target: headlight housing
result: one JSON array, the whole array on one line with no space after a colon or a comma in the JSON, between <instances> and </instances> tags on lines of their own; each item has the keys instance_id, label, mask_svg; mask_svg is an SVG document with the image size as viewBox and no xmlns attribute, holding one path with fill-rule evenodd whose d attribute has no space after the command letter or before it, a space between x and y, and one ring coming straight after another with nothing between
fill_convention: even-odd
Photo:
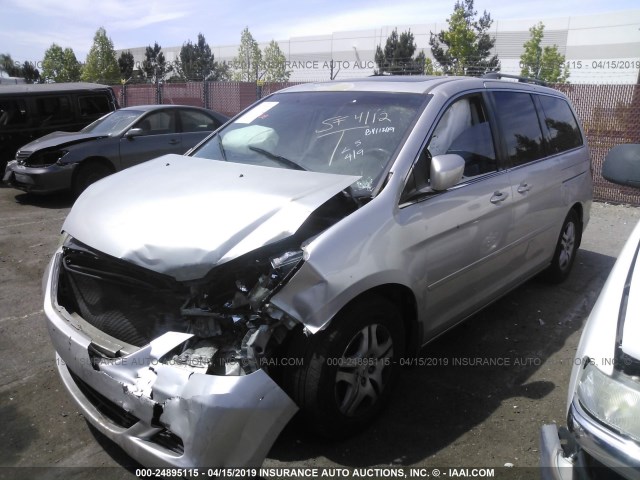
<instances>
[{"instance_id":1,"label":"headlight housing","mask_svg":"<svg viewBox=\"0 0 640 480\"><path fill-rule=\"evenodd\" d=\"M32 167L43 167L52 165L60 162L63 157L69 153L67 150L47 150L40 152L36 152L26 159L25 160L25 165Z\"/></svg>"},{"instance_id":2,"label":"headlight housing","mask_svg":"<svg viewBox=\"0 0 640 480\"><path fill-rule=\"evenodd\" d=\"M578 399L587 412L601 422L636 441L640 441L640 383L621 372L614 371L613 376L608 376L597 368L594 364L589 363L583 372L577 390Z\"/></svg>"}]
</instances>

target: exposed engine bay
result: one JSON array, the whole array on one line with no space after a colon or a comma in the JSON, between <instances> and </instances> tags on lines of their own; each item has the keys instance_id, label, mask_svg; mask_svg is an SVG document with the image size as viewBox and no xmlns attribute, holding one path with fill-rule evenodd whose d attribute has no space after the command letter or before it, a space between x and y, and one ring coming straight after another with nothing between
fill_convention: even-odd
<instances>
[{"instance_id":1,"label":"exposed engine bay","mask_svg":"<svg viewBox=\"0 0 640 480\"><path fill-rule=\"evenodd\" d=\"M267 373L289 333L301 323L269 303L270 298L293 277L304 261L302 247L304 243L357 209L359 205L353 197L343 192L330 199L311 214L293 236L262 247L211 269L205 277L197 281L181 282L170 276L156 272L99 252L70 237L65 241L58 290L58 303L105 334L127 344L129 352L143 346L169 331L193 334L191 338L162 357L160 362L196 372L214 375L246 375L263 368ZM100 358L117 358L123 353L96 346L94 353L98 362Z\"/></svg>"}]
</instances>

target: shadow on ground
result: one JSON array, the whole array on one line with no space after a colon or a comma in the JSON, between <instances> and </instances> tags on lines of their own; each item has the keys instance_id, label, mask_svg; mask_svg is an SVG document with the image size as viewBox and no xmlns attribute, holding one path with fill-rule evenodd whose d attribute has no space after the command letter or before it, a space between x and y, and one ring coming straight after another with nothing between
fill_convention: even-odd
<instances>
[{"instance_id":1,"label":"shadow on ground","mask_svg":"<svg viewBox=\"0 0 640 480\"><path fill-rule=\"evenodd\" d=\"M17 203L51 209L55 209L68 208L72 206L76 198L69 192L64 192L48 195L38 195L27 193L20 193L15 196L15 200Z\"/></svg>"}]
</instances>

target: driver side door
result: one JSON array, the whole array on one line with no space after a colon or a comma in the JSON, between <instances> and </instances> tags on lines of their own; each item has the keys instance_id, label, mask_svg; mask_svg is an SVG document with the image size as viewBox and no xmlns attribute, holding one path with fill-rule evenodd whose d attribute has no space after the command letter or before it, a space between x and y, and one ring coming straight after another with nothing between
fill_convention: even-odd
<instances>
[{"instance_id":1,"label":"driver side door","mask_svg":"<svg viewBox=\"0 0 640 480\"><path fill-rule=\"evenodd\" d=\"M132 128L141 128L143 134L131 137L124 136L120 141L120 154L121 168L123 169L166 154L183 154L181 138L181 134L177 132L176 109L153 111L144 116L134 124Z\"/></svg>"},{"instance_id":2,"label":"driver side door","mask_svg":"<svg viewBox=\"0 0 640 480\"><path fill-rule=\"evenodd\" d=\"M429 324L425 325L425 334L429 336L472 313L495 297L509 285L512 254L510 233L513 225L511 190L508 172L500 167L494 140L495 128L488 114L484 94L477 93L457 98L444 109L410 174L402 197L397 219L404 230L404 249L411 259L409 270L421 292ZM430 164L433 156L453 153L459 155L466 161L464 175L458 184L445 191L433 191L430 187Z\"/></svg>"}]
</instances>

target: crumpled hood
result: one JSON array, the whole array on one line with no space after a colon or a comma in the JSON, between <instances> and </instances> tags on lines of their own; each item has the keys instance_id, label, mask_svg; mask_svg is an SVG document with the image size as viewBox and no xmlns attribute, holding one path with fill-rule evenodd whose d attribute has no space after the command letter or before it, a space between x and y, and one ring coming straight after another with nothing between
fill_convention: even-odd
<instances>
[{"instance_id":1,"label":"crumpled hood","mask_svg":"<svg viewBox=\"0 0 640 480\"><path fill-rule=\"evenodd\" d=\"M67 146L71 144L80 143L100 138L106 136L103 134L72 132L63 132L60 131L51 133L29 143L19 149L23 151L33 151L47 148Z\"/></svg>"},{"instance_id":2,"label":"crumpled hood","mask_svg":"<svg viewBox=\"0 0 640 480\"><path fill-rule=\"evenodd\" d=\"M168 274L181 281L201 278L213 267L260 247L291 236L313 211L336 194L356 181L359 177L256 166L177 155L166 155L108 177L92 185L76 201L62 229L81 242L99 251L160 273Z\"/></svg>"}]
</instances>

